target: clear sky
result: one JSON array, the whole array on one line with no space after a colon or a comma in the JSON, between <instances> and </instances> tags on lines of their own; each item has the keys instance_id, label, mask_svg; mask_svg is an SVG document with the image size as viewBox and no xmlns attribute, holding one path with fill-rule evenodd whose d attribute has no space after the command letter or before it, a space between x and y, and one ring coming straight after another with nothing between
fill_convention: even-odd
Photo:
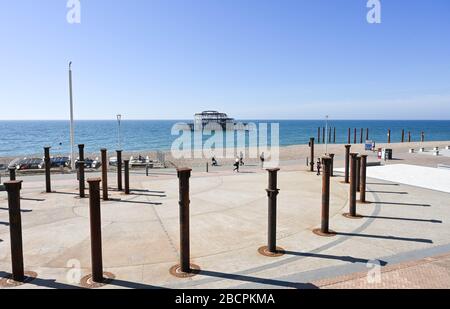
<instances>
[{"instance_id":1,"label":"clear sky","mask_svg":"<svg viewBox=\"0 0 450 309\"><path fill-rule=\"evenodd\" d=\"M450 0L381 0L381 24L368 24L366 0L94 0L81 0L81 24L67 23L67 0L0 0L0 119L69 119L67 66L73 60L75 113L76 119L114 119L119 112L127 119L191 119L194 113L208 109L216 109L240 119L318 119L328 114L335 119L450 119Z\"/></svg>"}]
</instances>

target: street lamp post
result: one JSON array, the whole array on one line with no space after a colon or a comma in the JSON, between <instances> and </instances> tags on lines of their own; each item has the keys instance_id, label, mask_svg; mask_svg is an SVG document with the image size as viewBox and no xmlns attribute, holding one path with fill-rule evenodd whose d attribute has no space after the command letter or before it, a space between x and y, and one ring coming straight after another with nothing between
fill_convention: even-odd
<instances>
[{"instance_id":1,"label":"street lamp post","mask_svg":"<svg viewBox=\"0 0 450 309\"><path fill-rule=\"evenodd\" d=\"M118 149L121 149L121 137L120 133L121 127L121 123L122 115L120 114L117 115L118 127Z\"/></svg>"},{"instance_id":2,"label":"street lamp post","mask_svg":"<svg viewBox=\"0 0 450 309\"><path fill-rule=\"evenodd\" d=\"M74 130L73 109L73 102L72 81L72 72L71 67L72 63L70 60L69 65L69 85L70 105L70 138L71 162L71 169L74 170L75 168L74 147Z\"/></svg>"}]
</instances>

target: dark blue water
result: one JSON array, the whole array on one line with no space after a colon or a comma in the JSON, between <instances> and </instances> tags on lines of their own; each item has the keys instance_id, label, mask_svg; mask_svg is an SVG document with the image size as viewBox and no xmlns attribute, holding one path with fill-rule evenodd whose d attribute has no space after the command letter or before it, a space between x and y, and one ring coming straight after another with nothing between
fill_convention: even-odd
<instances>
[{"instance_id":1,"label":"dark blue water","mask_svg":"<svg viewBox=\"0 0 450 309\"><path fill-rule=\"evenodd\" d=\"M52 153L69 153L70 149L69 128L69 121L0 121L0 156L21 156L42 153L42 146L52 146ZM348 128L354 128L358 128L358 143L360 128L369 128L370 138L378 143L387 142L387 128L392 129L391 142L397 142L401 141L401 130L411 131L413 141L420 141L421 130L425 132L425 140L430 141L437 141L450 140L450 121L350 121L343 120L339 121L330 121L329 125L336 128L336 143L347 143L347 134ZM172 126L179 121L172 120L168 121L122 121L121 130L122 148L126 151L159 150L169 150L176 136L171 135ZM87 152L97 152L102 146L114 151L118 147L118 140L117 136L118 126L116 121L76 121L75 126L75 143L85 143ZM326 125L324 121L304 120L286 120L278 121L274 120L266 121L261 120L256 122L279 123L280 141L280 146L306 144L310 137L317 137L317 127Z\"/></svg>"}]
</instances>

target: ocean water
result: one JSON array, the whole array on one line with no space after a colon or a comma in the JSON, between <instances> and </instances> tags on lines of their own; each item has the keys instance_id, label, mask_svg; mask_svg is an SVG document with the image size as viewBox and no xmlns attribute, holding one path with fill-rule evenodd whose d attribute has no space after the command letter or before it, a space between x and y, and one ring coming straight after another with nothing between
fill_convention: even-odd
<instances>
[{"instance_id":1,"label":"ocean water","mask_svg":"<svg viewBox=\"0 0 450 309\"><path fill-rule=\"evenodd\" d=\"M35 154L42 154L44 146L52 146L52 154L68 154L70 150L69 121L0 121L0 156L23 156ZM411 131L412 141L420 141L421 132L425 131L425 141L435 141L450 140L450 120L446 121L376 121L340 120L338 121L329 121L329 126L336 129L336 143L347 143L347 136L348 128L352 128L352 142L353 140L353 128L357 128L358 143L360 128L364 128L364 140L365 138L365 128L369 129L370 139L380 143L387 141L387 130L391 129L391 142L401 142L401 130L405 129L405 139L407 139L407 132ZM180 120L124 120L121 124L121 147L124 151L169 150L173 141L180 135L171 135L172 126L178 122L191 122ZM116 120L110 121L75 121L75 144L81 143L86 145L86 152L96 152L103 147L112 150L118 149L118 125ZM252 120L255 124L266 123L279 123L279 140L281 146L307 144L311 136L317 138L317 128L326 126L324 120Z\"/></svg>"}]
</instances>

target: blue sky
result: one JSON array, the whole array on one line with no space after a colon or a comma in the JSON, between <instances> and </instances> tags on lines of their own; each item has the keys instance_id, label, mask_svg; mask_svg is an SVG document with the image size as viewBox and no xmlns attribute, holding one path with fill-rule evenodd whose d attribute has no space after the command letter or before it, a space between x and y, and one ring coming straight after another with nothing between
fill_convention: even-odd
<instances>
[{"instance_id":1,"label":"blue sky","mask_svg":"<svg viewBox=\"0 0 450 309\"><path fill-rule=\"evenodd\" d=\"M69 24L66 19L68 0L0 0L0 119L67 119L69 114L67 65L69 60L73 61L75 113L76 119L113 119L118 112L128 119L190 119L195 112L207 109L218 109L236 118L255 119L319 119L328 114L335 119L450 119L450 0L382 0L382 24L367 23L367 0L126 0L81 0L81 24Z\"/></svg>"}]
</instances>

